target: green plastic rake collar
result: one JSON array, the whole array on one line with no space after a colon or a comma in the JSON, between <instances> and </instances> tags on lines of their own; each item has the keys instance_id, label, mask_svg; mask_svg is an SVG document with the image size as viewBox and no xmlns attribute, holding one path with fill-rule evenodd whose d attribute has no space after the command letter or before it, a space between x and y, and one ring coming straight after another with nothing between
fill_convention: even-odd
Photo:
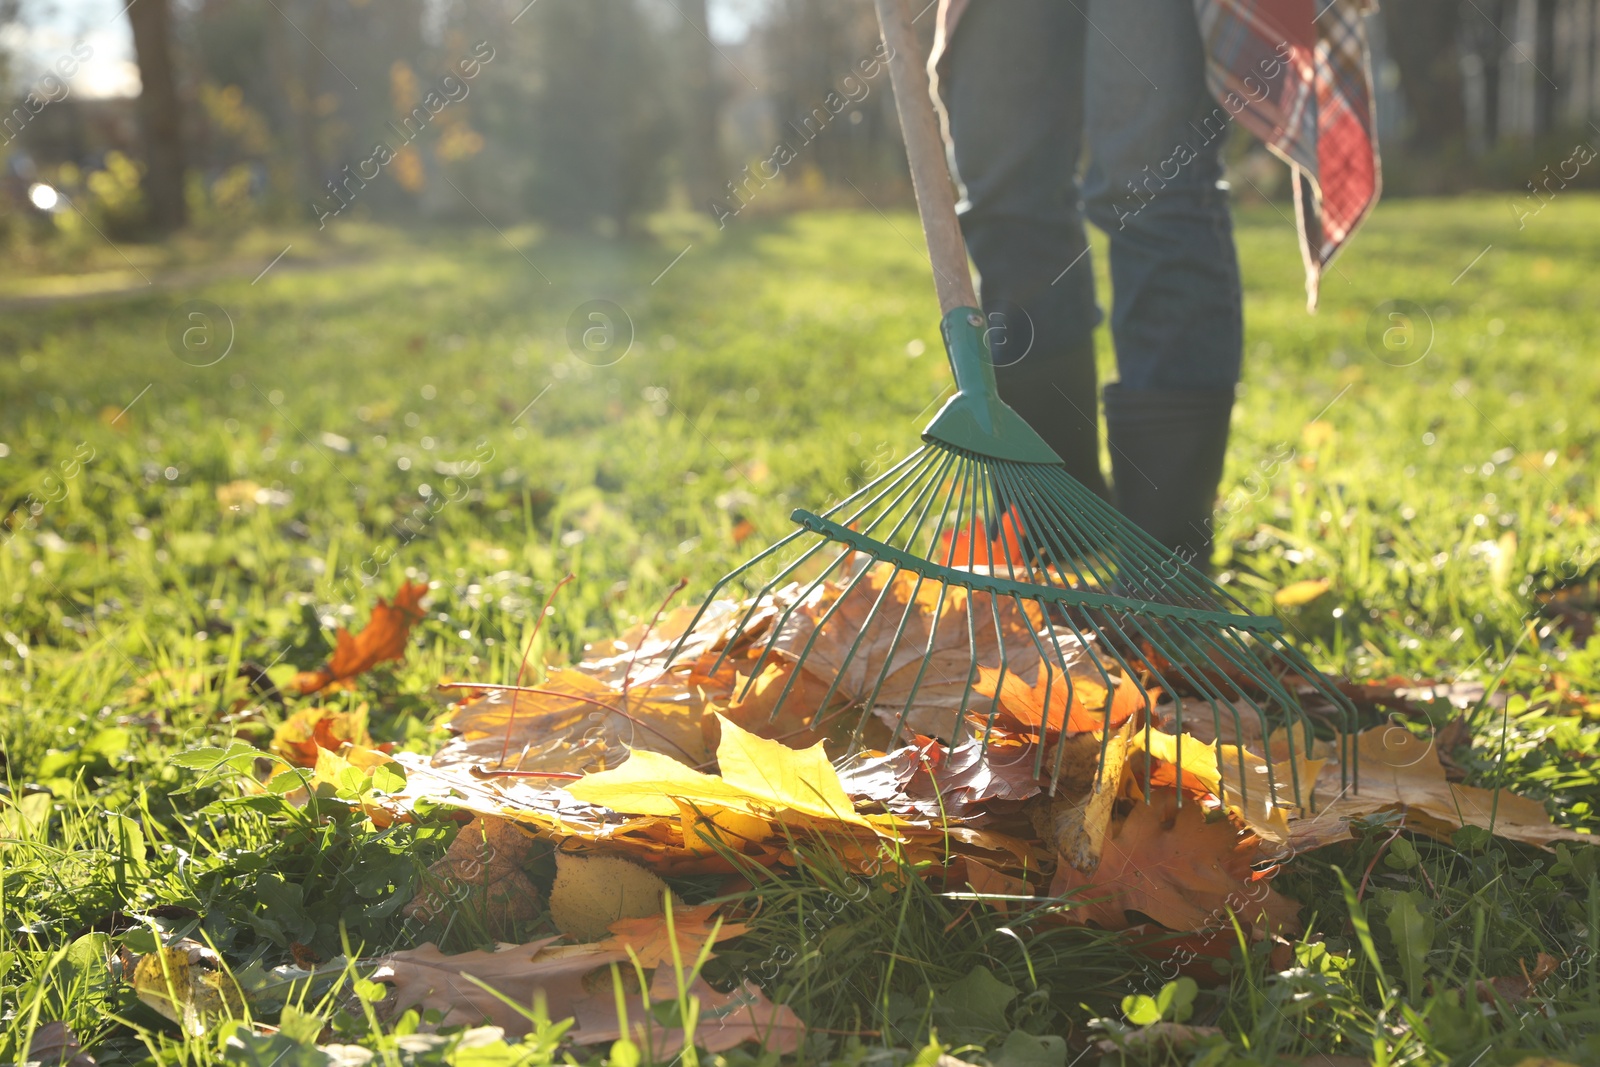
<instances>
[{"instance_id":1,"label":"green plastic rake collar","mask_svg":"<svg viewBox=\"0 0 1600 1067\"><path fill-rule=\"evenodd\" d=\"M943 317L941 330L958 389L922 432L925 439L990 458L1017 462L1059 464L1062 459L1021 416L1000 400L992 362L986 349L983 315L973 307L956 307Z\"/></svg>"}]
</instances>

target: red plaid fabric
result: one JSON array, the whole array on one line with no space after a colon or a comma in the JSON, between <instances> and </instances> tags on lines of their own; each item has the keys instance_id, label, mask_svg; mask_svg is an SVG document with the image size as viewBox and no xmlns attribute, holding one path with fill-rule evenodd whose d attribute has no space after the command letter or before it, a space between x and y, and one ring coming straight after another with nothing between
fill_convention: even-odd
<instances>
[{"instance_id":1,"label":"red plaid fabric","mask_svg":"<svg viewBox=\"0 0 1600 1067\"><path fill-rule=\"evenodd\" d=\"M1315 310L1323 270L1354 233L1378 199L1381 183L1368 50L1363 17L1373 6L1369 0L1195 0L1208 60L1208 84L1220 104L1289 165L1292 171L1309 310Z\"/></svg>"},{"instance_id":2,"label":"red plaid fabric","mask_svg":"<svg viewBox=\"0 0 1600 1067\"><path fill-rule=\"evenodd\" d=\"M1369 56L1363 18L1374 6L1372 0L1194 0L1207 55L1209 87L1220 105L1291 167L1309 308L1315 311L1322 273L1377 202L1381 184ZM931 66L936 75L945 46L968 0L941 0Z\"/></svg>"}]
</instances>

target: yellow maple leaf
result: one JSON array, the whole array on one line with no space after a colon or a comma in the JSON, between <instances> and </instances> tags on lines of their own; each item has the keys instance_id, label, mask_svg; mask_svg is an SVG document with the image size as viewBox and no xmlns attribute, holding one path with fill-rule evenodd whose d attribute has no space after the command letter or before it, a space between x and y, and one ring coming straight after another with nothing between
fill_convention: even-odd
<instances>
[{"instance_id":1,"label":"yellow maple leaf","mask_svg":"<svg viewBox=\"0 0 1600 1067\"><path fill-rule=\"evenodd\" d=\"M722 734L717 753L722 775L705 774L660 754L637 750L619 768L587 775L566 788L575 798L634 815L680 816L680 802L700 809L725 810L779 822L820 823L893 834L879 827L893 820L872 820L857 814L821 744L800 751L751 733L718 714Z\"/></svg>"}]
</instances>

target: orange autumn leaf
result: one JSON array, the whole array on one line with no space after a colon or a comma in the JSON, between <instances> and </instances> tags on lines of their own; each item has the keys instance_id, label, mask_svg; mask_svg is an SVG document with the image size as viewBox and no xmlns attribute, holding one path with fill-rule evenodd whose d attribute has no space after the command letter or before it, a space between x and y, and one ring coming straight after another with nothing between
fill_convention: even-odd
<instances>
[{"instance_id":1,"label":"orange autumn leaf","mask_svg":"<svg viewBox=\"0 0 1600 1067\"><path fill-rule=\"evenodd\" d=\"M985 523L975 519L965 529L943 531L940 536L944 565L961 567L1009 563L1022 568L1029 561L1022 548L1023 529L1017 509L1013 506L1005 512L1000 521L997 536L991 535Z\"/></svg>"},{"instance_id":2,"label":"orange autumn leaf","mask_svg":"<svg viewBox=\"0 0 1600 1067\"><path fill-rule=\"evenodd\" d=\"M320 749L338 753L347 745L357 745L370 748L373 744L367 729L367 715L364 707L356 711L342 711L321 706L298 710L275 729L270 750L296 766L307 768L317 767Z\"/></svg>"},{"instance_id":3,"label":"orange autumn leaf","mask_svg":"<svg viewBox=\"0 0 1600 1067\"><path fill-rule=\"evenodd\" d=\"M1208 821L1200 805L1190 801L1178 807L1178 794L1171 788L1154 789L1148 803L1135 803L1130 813L1113 828L1096 871L1086 876L1064 861L1059 863L1049 891L1053 897L1071 892L1081 903L1068 913L1074 921L1093 921L1107 929L1123 929L1131 926L1127 911L1144 915L1173 931L1203 930L1208 923L1225 922L1230 908L1248 928L1264 914L1271 926L1296 931L1298 904L1272 889L1264 876L1252 870L1260 840L1225 817Z\"/></svg>"},{"instance_id":4,"label":"orange autumn leaf","mask_svg":"<svg viewBox=\"0 0 1600 1067\"><path fill-rule=\"evenodd\" d=\"M428 589L427 583L402 583L391 604L380 598L366 626L354 636L342 627L337 631L335 651L327 665L312 672L304 672L297 677L296 684L302 696L314 693L336 682L345 681L385 661L398 661L404 658L411 628L424 617L425 613L420 604Z\"/></svg>"},{"instance_id":5,"label":"orange autumn leaf","mask_svg":"<svg viewBox=\"0 0 1600 1067\"><path fill-rule=\"evenodd\" d=\"M1014 672L1008 672L1001 678L1002 670L980 665L973 691L987 697L997 697L1001 714L1022 726L1038 729L1045 735L1062 732L1064 723L1066 733L1074 734L1098 730L1108 721L1112 727L1118 726L1147 707L1156 694L1143 692L1131 679L1112 677L1117 683L1108 695L1103 678L1073 675L1069 682L1060 672L1039 670L1036 682L1031 686Z\"/></svg>"},{"instance_id":6,"label":"orange autumn leaf","mask_svg":"<svg viewBox=\"0 0 1600 1067\"><path fill-rule=\"evenodd\" d=\"M658 914L640 918L624 918L610 924L611 937L596 943L596 949L603 951L632 949L641 966L649 968L673 961L673 941L676 939L680 960L690 967L714 935L720 941L741 935L746 931L746 924L725 922L718 924L712 921L719 904L706 904L697 906L673 908L673 936L669 936L665 914Z\"/></svg>"}]
</instances>

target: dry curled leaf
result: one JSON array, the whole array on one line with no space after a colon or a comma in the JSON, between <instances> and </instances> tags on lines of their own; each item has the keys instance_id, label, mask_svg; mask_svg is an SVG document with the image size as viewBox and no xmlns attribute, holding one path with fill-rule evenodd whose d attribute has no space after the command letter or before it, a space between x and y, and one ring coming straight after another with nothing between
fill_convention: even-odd
<instances>
[{"instance_id":1,"label":"dry curled leaf","mask_svg":"<svg viewBox=\"0 0 1600 1067\"><path fill-rule=\"evenodd\" d=\"M133 971L132 984L138 999L194 1036L204 1035L219 1019L244 1015L244 994L213 950L195 941L185 940L174 945L158 947L155 951L139 957Z\"/></svg>"},{"instance_id":2,"label":"dry curled leaf","mask_svg":"<svg viewBox=\"0 0 1600 1067\"><path fill-rule=\"evenodd\" d=\"M443 768L461 766L490 770L579 772L621 762L630 749L648 750L699 763L710 756L703 737L704 703L686 688L669 680L648 685L632 684L624 692L620 675L613 684L586 670L550 668L541 682L514 690L490 690L455 707L446 726L454 736L433 756L433 765Z\"/></svg>"},{"instance_id":3,"label":"dry curled leaf","mask_svg":"<svg viewBox=\"0 0 1600 1067\"><path fill-rule=\"evenodd\" d=\"M380 598L373 610L367 626L354 635L342 627L337 631L335 652L326 665L315 671L301 673L296 680L296 686L302 695L311 694L337 682L344 682L382 662L403 660L411 628L425 616L421 601L428 591L427 583L406 583L402 584L392 604Z\"/></svg>"},{"instance_id":4,"label":"dry curled leaf","mask_svg":"<svg viewBox=\"0 0 1600 1067\"><path fill-rule=\"evenodd\" d=\"M536 996L543 996L552 1019L570 1018L576 1003L588 995L581 980L596 968L626 959L625 950L583 946L584 951L550 952L554 937L518 946L510 946L494 952L474 951L447 956L431 943L378 958L372 979L392 988L382 1004L383 1014L394 1019L407 1009L439 1011L439 1025L478 1025L486 1022L504 1028L509 1035L524 1035L531 1025L524 1015L477 983L482 982L518 1004L533 1005Z\"/></svg>"},{"instance_id":5,"label":"dry curled leaf","mask_svg":"<svg viewBox=\"0 0 1600 1067\"><path fill-rule=\"evenodd\" d=\"M1492 1004L1498 998L1515 1005L1533 995L1539 984L1556 971L1559 961L1553 956L1542 951L1537 953L1532 969L1521 963L1521 974L1513 976L1502 976L1477 981L1475 985L1477 998L1483 1003Z\"/></svg>"},{"instance_id":6,"label":"dry curled leaf","mask_svg":"<svg viewBox=\"0 0 1600 1067\"><path fill-rule=\"evenodd\" d=\"M585 981L592 973L613 963L631 967L630 954L646 969L657 967L657 974L672 971L672 939L668 937L666 916L659 914L645 918L623 920L612 924L609 938L593 944L557 945L554 937L519 945L501 946L496 952L473 951L447 956L431 943L378 958L373 979L392 988L382 1004L384 1014L392 1019L408 1008L441 1012L440 1025L477 1025L486 1022L503 1028L511 1037L525 1034L531 1025L525 1015L482 986L486 985L519 1005L530 1005L541 995L553 1020L572 1017L596 989L600 998L612 1001L611 983L607 979ZM674 928L680 956L686 968L692 966L712 939L723 940L743 933L743 925L710 923L715 907L674 908ZM615 1027L614 1013L608 1025Z\"/></svg>"},{"instance_id":7,"label":"dry curled leaf","mask_svg":"<svg viewBox=\"0 0 1600 1067\"><path fill-rule=\"evenodd\" d=\"M1111 819L1113 804L1121 794L1132 723L1130 719L1107 735L1085 733L1063 739L1062 773L1056 794L1049 799L1048 817L1050 840L1062 860L1083 873L1093 873L1099 865Z\"/></svg>"},{"instance_id":8,"label":"dry curled leaf","mask_svg":"<svg viewBox=\"0 0 1600 1067\"><path fill-rule=\"evenodd\" d=\"M729 720L756 735L783 741L793 747L799 748L814 744L823 737L829 716L825 713L843 703L835 696L829 697L830 680L785 661L768 663L761 673L746 685L746 679L738 674L732 690L733 702L720 712Z\"/></svg>"},{"instance_id":9,"label":"dry curled leaf","mask_svg":"<svg viewBox=\"0 0 1600 1067\"><path fill-rule=\"evenodd\" d=\"M906 810L932 818L949 819L975 814L977 806L987 800L1024 800L1039 793L1041 785L1036 769L1041 750L1034 742L999 729L993 729L985 746L980 738L969 739L951 749L931 739L920 739L918 766L904 786L904 805L891 805L891 810ZM1051 764L1044 762L1041 773L1048 776Z\"/></svg>"},{"instance_id":10,"label":"dry curled leaf","mask_svg":"<svg viewBox=\"0 0 1600 1067\"><path fill-rule=\"evenodd\" d=\"M1017 902L1006 898L1033 896L1033 887L1022 879L1012 877L970 856L965 858L966 883L974 892L988 898L985 902L1002 914L1008 914Z\"/></svg>"},{"instance_id":11,"label":"dry curled leaf","mask_svg":"<svg viewBox=\"0 0 1600 1067\"><path fill-rule=\"evenodd\" d=\"M1594 842L1595 837L1553 824L1542 803L1512 793L1450 783L1433 740L1420 738L1399 726L1375 726L1356 737L1357 775L1341 784L1337 762L1330 761L1321 771L1316 793L1317 813L1291 822L1291 845L1297 849L1328 843L1329 827L1344 827L1352 820L1387 811L1398 811L1408 827L1445 842L1463 825L1473 825L1510 839L1547 848L1556 841Z\"/></svg>"},{"instance_id":12,"label":"dry curled leaf","mask_svg":"<svg viewBox=\"0 0 1600 1067\"><path fill-rule=\"evenodd\" d=\"M980 663L1000 664L1002 644L1011 669L1029 671L1040 661L1034 634L1044 623L1042 611L1030 601L1020 608L1016 600L927 579L887 564L874 564L838 583L828 581L812 587L779 590L784 597L799 598L779 631L772 653L800 663L801 669L837 685L835 695L842 704L867 704L895 731L895 742L913 733L952 740L959 732L961 709L976 707L981 700L967 684L974 655ZM750 650L759 658L767 643L765 638Z\"/></svg>"},{"instance_id":13,"label":"dry curled leaf","mask_svg":"<svg viewBox=\"0 0 1600 1067\"><path fill-rule=\"evenodd\" d=\"M674 941L677 945L678 957L687 966L699 957L707 942L713 939L718 942L743 934L747 928L743 923L713 922L718 905L707 904L690 907L674 907L671 934L663 914L639 918L624 918L610 924L611 937L599 942L599 948L631 950L633 959L646 969L672 963Z\"/></svg>"}]
</instances>

